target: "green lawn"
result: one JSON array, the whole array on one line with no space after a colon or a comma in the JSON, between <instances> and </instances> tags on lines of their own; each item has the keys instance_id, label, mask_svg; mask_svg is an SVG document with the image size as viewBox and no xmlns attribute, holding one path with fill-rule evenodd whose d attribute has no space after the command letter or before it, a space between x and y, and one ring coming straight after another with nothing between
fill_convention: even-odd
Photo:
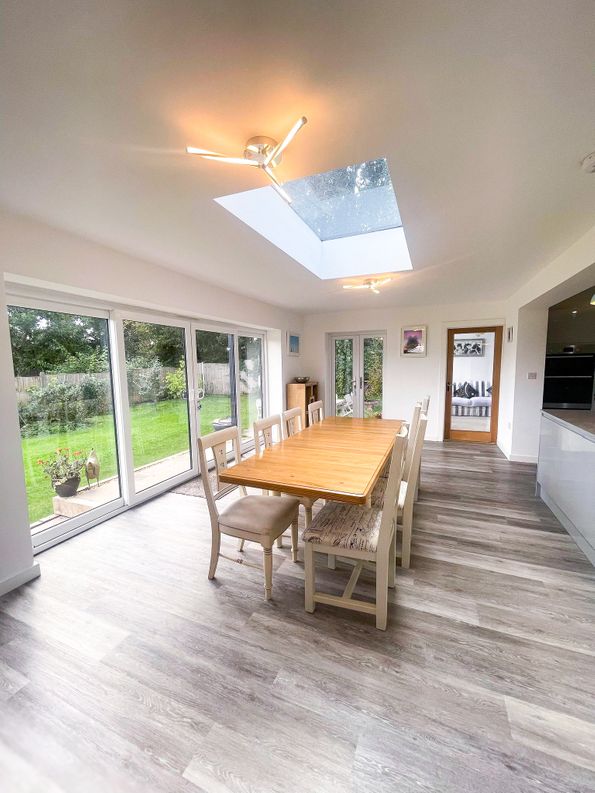
<instances>
[{"instance_id":1,"label":"green lawn","mask_svg":"<svg viewBox=\"0 0 595 793\"><path fill-rule=\"evenodd\" d=\"M30 523L52 514L53 487L36 460L50 457L57 448L69 447L71 451L79 450L85 455L94 447L100 461L102 480L116 474L116 450L113 417L106 415L96 417L88 426L68 432L33 436L22 439L22 452L25 471ZM187 404L185 400L169 400L156 403L147 403L135 406L131 409L132 439L134 466L139 467L188 449L188 429ZM229 398L225 396L212 395L204 398L200 412L201 434L207 434L213 430L212 422L218 418L224 418L230 415ZM241 428L249 427L256 417L246 395L241 396ZM86 483L83 473L82 482Z\"/></svg>"}]
</instances>

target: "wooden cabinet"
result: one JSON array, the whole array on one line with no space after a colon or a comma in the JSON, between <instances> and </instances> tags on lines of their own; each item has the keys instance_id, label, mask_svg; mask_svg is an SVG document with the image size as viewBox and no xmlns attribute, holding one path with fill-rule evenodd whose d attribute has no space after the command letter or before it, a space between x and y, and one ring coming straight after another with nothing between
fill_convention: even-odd
<instances>
[{"instance_id":1,"label":"wooden cabinet","mask_svg":"<svg viewBox=\"0 0 595 793\"><path fill-rule=\"evenodd\" d=\"M304 427L308 426L308 416L307 405L319 399L318 392L318 382L310 382L304 384L298 383L288 383L286 389L286 396L287 410L296 407L300 407L302 411L302 424Z\"/></svg>"}]
</instances>

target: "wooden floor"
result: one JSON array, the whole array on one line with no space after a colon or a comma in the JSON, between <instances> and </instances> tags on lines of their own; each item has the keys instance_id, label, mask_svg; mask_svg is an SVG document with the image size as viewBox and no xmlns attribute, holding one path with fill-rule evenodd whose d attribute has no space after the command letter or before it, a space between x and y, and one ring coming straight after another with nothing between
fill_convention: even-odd
<instances>
[{"instance_id":1,"label":"wooden floor","mask_svg":"<svg viewBox=\"0 0 595 793\"><path fill-rule=\"evenodd\" d=\"M322 606L311 616L303 610L303 566L292 564L287 547L276 554L272 602L264 603L260 571L222 560L214 583L207 580L209 533L205 500L171 493L105 523L41 555L42 578L0 600L0 790L4 793L95 793L186 791L212 793L428 793L571 793L595 791L595 712L594 571L545 506L534 497L534 466L508 463L493 446L428 444L424 459L421 498L416 512L412 569L398 572L386 634L374 629L371 618ZM320 568L320 579L339 592L349 573ZM246 556L258 561L260 552L251 547ZM374 590L364 581L362 596Z\"/></svg>"}]
</instances>

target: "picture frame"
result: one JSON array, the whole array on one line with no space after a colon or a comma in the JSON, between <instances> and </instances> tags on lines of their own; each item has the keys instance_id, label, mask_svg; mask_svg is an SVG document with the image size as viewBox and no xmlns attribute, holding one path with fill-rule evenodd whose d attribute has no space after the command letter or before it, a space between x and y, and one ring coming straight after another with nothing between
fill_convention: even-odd
<instances>
[{"instance_id":1,"label":"picture frame","mask_svg":"<svg viewBox=\"0 0 595 793\"><path fill-rule=\"evenodd\" d=\"M481 357L485 356L485 350L486 342L484 338L480 338L476 339L469 339L455 340L453 354L456 357Z\"/></svg>"},{"instance_id":2,"label":"picture frame","mask_svg":"<svg viewBox=\"0 0 595 793\"><path fill-rule=\"evenodd\" d=\"M400 355L403 357L425 357L427 354L427 325L408 325L401 328L401 336Z\"/></svg>"},{"instance_id":3,"label":"picture frame","mask_svg":"<svg viewBox=\"0 0 595 793\"><path fill-rule=\"evenodd\" d=\"M301 352L301 336L298 332L288 331L286 344L287 348L287 355L295 357L299 357Z\"/></svg>"}]
</instances>

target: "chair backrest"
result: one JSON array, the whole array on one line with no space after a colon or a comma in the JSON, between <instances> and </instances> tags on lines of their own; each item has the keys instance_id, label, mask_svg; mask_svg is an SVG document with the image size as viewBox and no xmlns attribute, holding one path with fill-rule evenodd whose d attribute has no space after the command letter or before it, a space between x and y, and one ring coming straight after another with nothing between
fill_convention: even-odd
<instances>
[{"instance_id":1,"label":"chair backrest","mask_svg":"<svg viewBox=\"0 0 595 793\"><path fill-rule=\"evenodd\" d=\"M427 395L426 395L422 401L421 406L421 412L427 415L429 409L430 399L431 398L429 394Z\"/></svg>"},{"instance_id":2,"label":"chair backrest","mask_svg":"<svg viewBox=\"0 0 595 793\"><path fill-rule=\"evenodd\" d=\"M308 404L308 412L309 424L311 425L323 420L324 418L324 406L323 402L319 400Z\"/></svg>"},{"instance_id":3,"label":"chair backrest","mask_svg":"<svg viewBox=\"0 0 595 793\"><path fill-rule=\"evenodd\" d=\"M399 492L403 475L408 435L407 425L403 425L395 438L390 462L389 473L383 501L381 523L379 531L378 546L379 551L387 549L392 537L392 533L396 522Z\"/></svg>"},{"instance_id":4,"label":"chair backrest","mask_svg":"<svg viewBox=\"0 0 595 793\"><path fill-rule=\"evenodd\" d=\"M403 477L404 481L408 479L411 463L413 456L415 441L419 422L420 414L422 411L422 406L420 402L417 402L414 407L413 415L409 427Z\"/></svg>"},{"instance_id":5,"label":"chair backrest","mask_svg":"<svg viewBox=\"0 0 595 793\"><path fill-rule=\"evenodd\" d=\"M299 406L285 411L282 415L282 419L284 435L287 438L303 430L302 415L302 410Z\"/></svg>"},{"instance_id":6,"label":"chair backrest","mask_svg":"<svg viewBox=\"0 0 595 793\"><path fill-rule=\"evenodd\" d=\"M258 420L253 423L255 450L257 454L261 451L261 443L266 450L276 442L282 440L282 424L280 415L274 415ZM274 428L277 427L277 436L276 441L274 435Z\"/></svg>"},{"instance_id":7,"label":"chair backrest","mask_svg":"<svg viewBox=\"0 0 595 793\"><path fill-rule=\"evenodd\" d=\"M220 483L219 476L220 471L233 465L241 460L241 443L239 430L237 426L232 426L198 438L198 446L201 476L212 523L218 521L218 511L216 501L235 490L238 485ZM213 473L209 472L207 452L210 448L212 452L214 461ZM230 441L232 449L231 460L229 458L228 445Z\"/></svg>"},{"instance_id":8,"label":"chair backrest","mask_svg":"<svg viewBox=\"0 0 595 793\"><path fill-rule=\"evenodd\" d=\"M412 507L415 497L415 493L420 470L420 465L427 424L427 415L421 412L413 447L413 453L410 467L407 478L403 477L407 484L404 505L404 510Z\"/></svg>"}]
</instances>

